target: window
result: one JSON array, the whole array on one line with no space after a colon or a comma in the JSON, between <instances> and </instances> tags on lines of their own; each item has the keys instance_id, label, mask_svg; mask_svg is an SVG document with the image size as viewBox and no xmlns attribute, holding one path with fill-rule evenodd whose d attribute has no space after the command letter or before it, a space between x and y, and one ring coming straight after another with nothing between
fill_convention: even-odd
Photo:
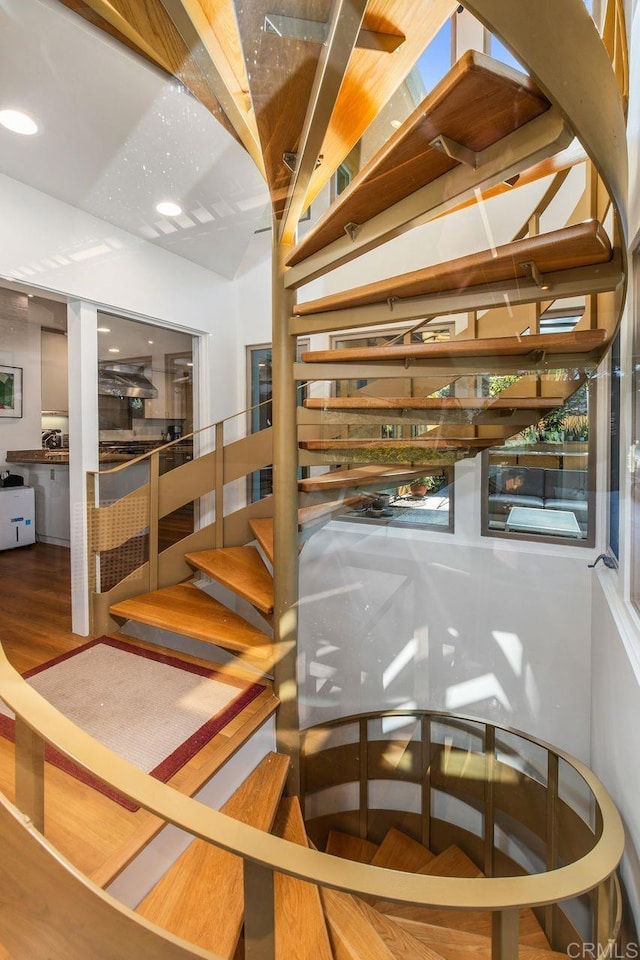
<instances>
[{"instance_id":1,"label":"window","mask_svg":"<svg viewBox=\"0 0 640 960\"><path fill-rule=\"evenodd\" d=\"M492 58L512 67L521 72L527 72L524 66L516 59L502 42L495 36L491 34L490 41L490 54Z\"/></svg>"},{"instance_id":2,"label":"window","mask_svg":"<svg viewBox=\"0 0 640 960\"><path fill-rule=\"evenodd\" d=\"M417 62L416 69L422 82L424 93L431 91L436 85L448 72L452 64L452 20L448 19L427 47Z\"/></svg>"},{"instance_id":3,"label":"window","mask_svg":"<svg viewBox=\"0 0 640 960\"><path fill-rule=\"evenodd\" d=\"M272 349L270 344L247 347L249 395L249 433L255 433L272 426ZM272 494L272 466L270 465L252 473L250 478L249 501L253 503ZM298 358L303 351L310 349L308 340L298 340ZM307 394L304 386L299 393L299 405ZM308 468L301 468L300 477L308 475Z\"/></svg>"},{"instance_id":4,"label":"window","mask_svg":"<svg viewBox=\"0 0 640 960\"><path fill-rule=\"evenodd\" d=\"M594 448L595 396L594 381L585 382L567 400L536 423L524 429L501 447L486 453L484 459L484 512L483 531L484 535L540 539L592 545L594 540L594 512L595 464ZM521 393L517 386L521 378L489 378L501 382L490 386L490 394L514 392ZM544 386L547 396L552 388L546 373ZM567 391L567 380L561 380L562 390ZM502 381L513 380L513 384Z\"/></svg>"},{"instance_id":5,"label":"window","mask_svg":"<svg viewBox=\"0 0 640 960\"><path fill-rule=\"evenodd\" d=\"M609 382L610 400L609 416L610 420L609 459L609 547L614 556L619 560L619 532L620 452L620 429L621 347L620 334L619 330L612 344L610 378Z\"/></svg>"}]
</instances>

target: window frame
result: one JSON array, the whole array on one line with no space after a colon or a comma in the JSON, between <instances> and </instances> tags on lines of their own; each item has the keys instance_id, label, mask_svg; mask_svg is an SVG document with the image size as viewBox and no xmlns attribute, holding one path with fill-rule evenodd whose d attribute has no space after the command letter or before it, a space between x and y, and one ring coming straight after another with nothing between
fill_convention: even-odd
<instances>
[{"instance_id":1,"label":"window frame","mask_svg":"<svg viewBox=\"0 0 640 960\"><path fill-rule=\"evenodd\" d=\"M595 546L596 536L596 506L598 412L597 405L597 377L592 377L587 380L588 402L589 437L587 443L587 536L578 538L501 530L489 527L489 476L490 456L503 448L494 448L483 451L481 455L481 537L512 541L551 544L562 546L591 549Z\"/></svg>"}]
</instances>

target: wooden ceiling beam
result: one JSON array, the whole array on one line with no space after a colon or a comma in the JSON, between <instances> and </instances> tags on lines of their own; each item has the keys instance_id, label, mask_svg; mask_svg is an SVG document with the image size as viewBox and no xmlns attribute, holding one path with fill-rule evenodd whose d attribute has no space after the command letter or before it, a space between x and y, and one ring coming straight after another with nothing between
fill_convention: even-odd
<instances>
[{"instance_id":1,"label":"wooden ceiling beam","mask_svg":"<svg viewBox=\"0 0 640 960\"><path fill-rule=\"evenodd\" d=\"M320 152L339 92L355 45L359 37L368 0L335 0L326 40L316 68L316 72L297 152L296 162L283 215L281 229L281 242L293 243L298 221L305 207L309 184L320 157Z\"/></svg>"}]
</instances>

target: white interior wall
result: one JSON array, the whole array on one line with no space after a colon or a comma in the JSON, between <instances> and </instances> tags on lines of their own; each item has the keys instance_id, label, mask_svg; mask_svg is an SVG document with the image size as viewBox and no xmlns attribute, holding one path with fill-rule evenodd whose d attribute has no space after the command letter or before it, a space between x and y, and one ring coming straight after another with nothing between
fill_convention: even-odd
<instances>
[{"instance_id":1,"label":"white interior wall","mask_svg":"<svg viewBox=\"0 0 640 960\"><path fill-rule=\"evenodd\" d=\"M228 360L238 352L237 284L199 266L10 178L0 175L0 204L13 229L0 235L0 278L15 279L68 298L91 302L119 314L157 321L170 326L212 336L215 343L209 344L207 364L199 365L208 401L205 423L226 417L243 408L244 395L240 396L237 369ZM25 442L0 443L0 450L40 446L40 399L30 390L29 400L35 403L32 430L23 432ZM39 351L29 349L30 362L37 364L39 381Z\"/></svg>"},{"instance_id":2,"label":"white interior wall","mask_svg":"<svg viewBox=\"0 0 640 960\"><path fill-rule=\"evenodd\" d=\"M621 869L636 924L640 929L640 820L638 816L637 799L640 788L637 759L640 748L638 721L640 714L640 619L631 602L637 535L634 530L631 482L627 461L629 446L637 437L632 419L633 396L631 382L634 370L633 342L638 321L638 278L633 274L638 260L631 257L627 304L622 327L622 371L620 494L620 549L621 567L619 571L600 570L592 595L591 766L612 796L623 818L628 839ZM630 92L628 116L629 178L628 222L631 251L637 250L640 234L640 7L635 3L634 17L626 22L631 27L630 64ZM603 417L607 411L599 411L599 422L606 435L607 424Z\"/></svg>"},{"instance_id":3,"label":"white interior wall","mask_svg":"<svg viewBox=\"0 0 640 960\"><path fill-rule=\"evenodd\" d=\"M576 548L527 550L522 544L497 540L463 544L444 534L333 522L314 535L304 548L301 559L300 640L301 719L304 726L362 711L407 706L428 707L477 716L519 728L552 742L588 762L590 702L590 610L591 572L586 568L587 557Z\"/></svg>"},{"instance_id":4,"label":"white interior wall","mask_svg":"<svg viewBox=\"0 0 640 960\"><path fill-rule=\"evenodd\" d=\"M0 201L6 221L12 225L11 231L4 231L0 237L0 276L30 284L76 299L176 325L212 333L227 321L234 304L232 284L216 274L13 179L0 174Z\"/></svg>"},{"instance_id":5,"label":"white interior wall","mask_svg":"<svg viewBox=\"0 0 640 960\"><path fill-rule=\"evenodd\" d=\"M7 450L39 447L41 440L41 389L40 366L40 326L39 319L30 315L27 294L0 289L0 364L22 368L23 403L21 419L0 417L0 471L7 469L6 458ZM11 473L20 473L18 465L8 465Z\"/></svg>"},{"instance_id":6,"label":"white interior wall","mask_svg":"<svg viewBox=\"0 0 640 960\"><path fill-rule=\"evenodd\" d=\"M602 569L595 583L592 598L591 766L613 798L623 818L627 839L622 868L624 882L637 925L640 929L640 811L637 800L640 790L640 768L637 759L640 754L640 655L637 620L619 595L616 572Z\"/></svg>"}]
</instances>

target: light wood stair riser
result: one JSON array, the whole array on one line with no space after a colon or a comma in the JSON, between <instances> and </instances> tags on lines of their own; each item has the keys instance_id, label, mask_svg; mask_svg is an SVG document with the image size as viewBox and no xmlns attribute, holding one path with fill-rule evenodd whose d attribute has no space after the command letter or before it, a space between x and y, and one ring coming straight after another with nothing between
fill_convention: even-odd
<instances>
[{"instance_id":1,"label":"light wood stair riser","mask_svg":"<svg viewBox=\"0 0 640 960\"><path fill-rule=\"evenodd\" d=\"M273 578L265 566L257 550L252 546L238 546L185 554L185 559L190 565L216 580L249 602L264 614L269 615L273 612Z\"/></svg>"},{"instance_id":2,"label":"light wood stair riser","mask_svg":"<svg viewBox=\"0 0 640 960\"><path fill-rule=\"evenodd\" d=\"M180 937L231 960L236 949L243 922L244 908L242 859L200 840L194 840L140 904L136 912ZM249 776L222 808L222 813L266 831L272 828L288 771L289 761L283 755L269 754Z\"/></svg>"}]
</instances>

